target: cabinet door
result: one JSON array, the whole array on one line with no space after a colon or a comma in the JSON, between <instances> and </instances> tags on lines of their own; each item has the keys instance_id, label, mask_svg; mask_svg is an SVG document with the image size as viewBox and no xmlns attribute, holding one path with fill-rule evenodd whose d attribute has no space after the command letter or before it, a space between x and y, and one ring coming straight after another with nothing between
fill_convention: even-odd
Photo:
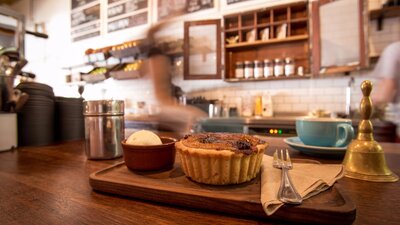
<instances>
[{"instance_id":1,"label":"cabinet door","mask_svg":"<svg viewBox=\"0 0 400 225\"><path fill-rule=\"evenodd\" d=\"M220 19L215 20L195 21L186 21L184 24L184 80L205 79L221 79L221 30Z\"/></svg>"},{"instance_id":2,"label":"cabinet door","mask_svg":"<svg viewBox=\"0 0 400 225\"><path fill-rule=\"evenodd\" d=\"M349 72L367 67L369 62L367 45L368 14L367 1L359 0L320 0L311 2L311 21L312 37L311 41L313 62L312 67L312 73L316 76L323 76L327 74L331 74L345 72Z\"/></svg>"}]
</instances>

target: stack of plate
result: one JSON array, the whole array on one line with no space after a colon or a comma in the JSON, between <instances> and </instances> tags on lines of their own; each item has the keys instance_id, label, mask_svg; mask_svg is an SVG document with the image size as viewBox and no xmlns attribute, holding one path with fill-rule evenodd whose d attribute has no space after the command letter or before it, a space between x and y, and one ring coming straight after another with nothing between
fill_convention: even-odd
<instances>
[{"instance_id":1,"label":"stack of plate","mask_svg":"<svg viewBox=\"0 0 400 225\"><path fill-rule=\"evenodd\" d=\"M83 105L83 98L74 98L56 97L55 102L55 121L56 141L62 141L79 140L84 139L84 128Z\"/></svg>"},{"instance_id":2,"label":"stack of plate","mask_svg":"<svg viewBox=\"0 0 400 225\"><path fill-rule=\"evenodd\" d=\"M19 84L16 88L28 94L29 96L28 100L18 114L18 146L34 146L47 145L53 143L54 139L54 93L52 88L45 84L30 82L25 82Z\"/></svg>"}]
</instances>

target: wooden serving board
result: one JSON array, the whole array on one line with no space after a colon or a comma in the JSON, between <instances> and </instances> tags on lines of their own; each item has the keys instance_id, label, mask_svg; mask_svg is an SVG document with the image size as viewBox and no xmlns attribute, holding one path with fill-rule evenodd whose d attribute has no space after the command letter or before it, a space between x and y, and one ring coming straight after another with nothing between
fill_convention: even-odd
<instances>
[{"instance_id":1,"label":"wooden serving board","mask_svg":"<svg viewBox=\"0 0 400 225\"><path fill-rule=\"evenodd\" d=\"M216 186L196 183L187 178L181 168L179 160L176 161L173 169L167 171L151 172L135 172L128 169L123 162L117 164L94 173L90 175L89 180L90 184L94 190L120 195L181 206L231 214L235 215L267 219L288 221L300 223L339 224L349 224L355 219L356 209L352 201L337 188L335 186L320 194L304 201L303 204L295 206L291 205L284 205L276 212L271 216L267 216L263 209L260 200L260 176L247 183L237 185L221 186Z\"/></svg>"}]
</instances>

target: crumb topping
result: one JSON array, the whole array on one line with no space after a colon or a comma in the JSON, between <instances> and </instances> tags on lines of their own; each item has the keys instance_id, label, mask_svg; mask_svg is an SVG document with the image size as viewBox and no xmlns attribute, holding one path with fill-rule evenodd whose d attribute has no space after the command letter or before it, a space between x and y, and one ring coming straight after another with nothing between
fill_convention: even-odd
<instances>
[{"instance_id":1,"label":"crumb topping","mask_svg":"<svg viewBox=\"0 0 400 225\"><path fill-rule=\"evenodd\" d=\"M200 133L198 134L194 134L186 135L182 140L182 144L188 147L215 150L229 150L233 151L237 153L242 153L248 155L252 154L253 152L257 152L256 146L260 144L264 144L265 142L255 137L248 135L244 134L228 133Z\"/></svg>"}]
</instances>

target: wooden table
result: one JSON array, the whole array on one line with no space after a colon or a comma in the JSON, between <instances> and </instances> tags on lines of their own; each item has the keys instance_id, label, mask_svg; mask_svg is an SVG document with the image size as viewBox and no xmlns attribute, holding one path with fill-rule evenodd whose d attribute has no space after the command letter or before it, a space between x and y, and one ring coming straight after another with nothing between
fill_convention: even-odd
<instances>
[{"instance_id":1,"label":"wooden table","mask_svg":"<svg viewBox=\"0 0 400 225\"><path fill-rule=\"evenodd\" d=\"M88 176L92 173L122 160L123 159L95 161L86 159L82 140L49 146L39 147L21 147L15 150L0 153L0 224L261 224L272 224L272 221L258 221L251 218L243 218L156 203L105 194L92 191L88 181ZM392 183L376 183L343 178L336 185L344 190L354 202L357 208L357 215L354 224L400 224L400 182ZM396 174L400 175L400 144L381 143L385 150L388 165ZM267 154L271 155L274 149L281 146L286 146L280 138L271 138ZM315 159L325 163L340 163L340 160L332 160L309 157L293 151L292 157Z\"/></svg>"}]
</instances>

